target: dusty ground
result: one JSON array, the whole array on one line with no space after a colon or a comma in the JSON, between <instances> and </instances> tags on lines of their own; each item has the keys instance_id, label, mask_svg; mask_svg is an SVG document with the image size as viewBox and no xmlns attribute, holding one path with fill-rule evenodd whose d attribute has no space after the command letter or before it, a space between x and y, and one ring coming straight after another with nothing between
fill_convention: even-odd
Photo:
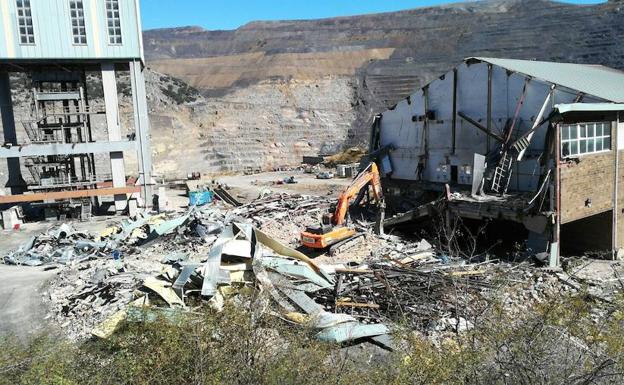
<instances>
[{"instance_id":1,"label":"dusty ground","mask_svg":"<svg viewBox=\"0 0 624 385\"><path fill-rule=\"evenodd\" d=\"M352 179L336 178L325 180L316 178L315 174L308 174L301 171L281 171L279 172L267 172L250 175L239 175L223 176L215 179L227 185L231 188L230 194L244 201L256 199L260 193L268 189L275 193L281 192L293 194L318 195L329 195L337 197L350 183ZM295 176L296 184L277 184L276 182L281 181L292 176Z\"/></svg>"},{"instance_id":2,"label":"dusty ground","mask_svg":"<svg viewBox=\"0 0 624 385\"><path fill-rule=\"evenodd\" d=\"M45 282L52 278L57 272L53 270L45 271L41 268L36 268L25 266L14 266L0 265L0 276L2 276L2 285L0 285L0 334L11 332L20 337L24 337L49 325L45 320L46 310L42 298Z\"/></svg>"}]
</instances>

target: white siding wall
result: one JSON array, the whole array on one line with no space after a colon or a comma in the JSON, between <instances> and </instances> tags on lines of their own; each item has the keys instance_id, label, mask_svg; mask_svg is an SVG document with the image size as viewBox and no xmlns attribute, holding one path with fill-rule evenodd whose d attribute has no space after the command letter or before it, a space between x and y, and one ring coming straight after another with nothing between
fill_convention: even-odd
<instances>
[{"instance_id":1,"label":"white siding wall","mask_svg":"<svg viewBox=\"0 0 624 385\"><path fill-rule=\"evenodd\" d=\"M435 120L429 121L428 146L429 152L423 179L433 182L449 182L451 177L450 166L458 166L459 175L458 183L471 184L470 177L461 173L464 165L472 166L474 154L479 153L485 155L498 147L499 143L491 137L489 150L487 135L457 116L455 153L452 152L453 84L454 71L449 71L444 77L436 80L428 85L428 109L435 112ZM391 179L416 180L419 156L425 154L424 139L424 122L412 122L412 116L425 115L424 90L419 90L410 96L411 104L404 100L397 104L396 108L383 113L380 126L381 145L392 144L398 149L391 154L394 170ZM462 112L487 127L488 67L486 63L463 64L457 67L457 111ZM514 73L509 75L504 68L492 66L492 130L502 136L508 119L513 119L526 79L524 75ZM537 130L523 161L514 165L510 189L522 191L535 191L538 187L538 180L541 173L538 156L543 152L546 138L547 123ZM533 125L550 89L550 84L533 79L529 81L523 104L520 109L513 134L515 138L527 132ZM544 116L549 114L555 104L573 102L577 95L571 90L556 88ZM584 102L600 101L599 99L585 97Z\"/></svg>"}]
</instances>

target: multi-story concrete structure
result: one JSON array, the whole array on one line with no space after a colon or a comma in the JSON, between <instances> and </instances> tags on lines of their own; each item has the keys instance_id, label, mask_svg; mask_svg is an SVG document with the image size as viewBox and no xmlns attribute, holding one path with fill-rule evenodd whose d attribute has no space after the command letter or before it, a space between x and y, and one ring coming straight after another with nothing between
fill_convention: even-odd
<instances>
[{"instance_id":1,"label":"multi-story concrete structure","mask_svg":"<svg viewBox=\"0 0 624 385\"><path fill-rule=\"evenodd\" d=\"M1 0L0 5L0 111L4 140L0 152L0 158L5 158L8 166L8 176L5 190L11 194L0 196L0 204L23 202L65 202L105 195L114 196L117 211L125 209L127 196L140 190L147 206L151 201L151 157L140 17L139 0ZM128 71L130 75L135 134L122 138L120 125L117 80L120 71ZM19 72L24 74L30 90L31 116L18 122L14 116L11 76ZM104 108L93 108L88 92L90 79L85 74L95 72L100 77L103 91ZM136 152L138 161L139 187L127 184L123 152ZM105 116L107 140L96 140L91 122L96 115ZM110 160L111 175L101 175L96 172L95 158L105 153ZM28 169L30 183L25 184L22 173L24 169ZM27 135L17 135L22 128Z\"/></svg>"},{"instance_id":2,"label":"multi-story concrete structure","mask_svg":"<svg viewBox=\"0 0 624 385\"><path fill-rule=\"evenodd\" d=\"M624 73L602 66L486 58L469 58L463 63L378 116L372 130L371 151L392 148L383 165L385 191L391 205L398 211L420 206L420 216L428 212L419 205L427 202L427 193L444 191L449 184L448 205L450 211L461 217L510 221L525 225L529 247L536 253L548 253L552 265L558 264L560 253L571 254L590 251L616 252L624 247L624 170L621 152L624 146Z\"/></svg>"}]
</instances>

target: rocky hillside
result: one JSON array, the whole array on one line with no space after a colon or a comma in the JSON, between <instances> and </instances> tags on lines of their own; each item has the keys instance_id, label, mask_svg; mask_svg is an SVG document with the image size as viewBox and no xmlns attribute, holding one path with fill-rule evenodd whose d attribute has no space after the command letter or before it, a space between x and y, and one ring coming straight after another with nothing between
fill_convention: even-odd
<instances>
[{"instance_id":1,"label":"rocky hillside","mask_svg":"<svg viewBox=\"0 0 624 385\"><path fill-rule=\"evenodd\" d=\"M542 0L485 0L473 2L390 13L317 20L254 22L232 31L209 31L196 27L153 30L144 32L145 51L149 68L147 80L156 173L168 177L182 176L191 171L224 172L258 166L266 168L299 163L302 155L334 152L346 146L366 144L372 115L391 106L415 89L449 69L468 56L486 56L593 63L624 69L624 0L609 1L602 4L581 6ZM132 111L128 106L122 109L124 128L132 127ZM129 159L129 171L134 161Z\"/></svg>"},{"instance_id":2,"label":"rocky hillside","mask_svg":"<svg viewBox=\"0 0 624 385\"><path fill-rule=\"evenodd\" d=\"M301 154L335 150L341 146L366 143L369 123L372 115L392 105L415 89L444 72L468 56L487 56L603 64L624 69L624 2L620 0L589 6L580 6L544 0L487 0L382 14L303 21L254 22L232 31L209 31L194 27L145 31L145 48L149 67L180 78L199 89L206 98L206 104L194 107L190 118L199 125L199 137L196 142L202 155L197 163L210 170L235 169L259 163L267 167L283 162L298 162Z\"/></svg>"}]
</instances>

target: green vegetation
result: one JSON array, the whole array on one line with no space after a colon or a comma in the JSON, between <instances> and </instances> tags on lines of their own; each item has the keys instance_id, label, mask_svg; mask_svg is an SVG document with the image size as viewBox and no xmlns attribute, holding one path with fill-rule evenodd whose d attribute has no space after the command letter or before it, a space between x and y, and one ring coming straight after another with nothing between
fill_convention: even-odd
<instances>
[{"instance_id":1,"label":"green vegetation","mask_svg":"<svg viewBox=\"0 0 624 385\"><path fill-rule=\"evenodd\" d=\"M174 100L178 105L181 104L193 102L197 100L199 96L199 91L180 80L175 78L164 76L160 77L161 82L170 82L166 88L161 86L161 90L164 95Z\"/></svg>"},{"instance_id":2,"label":"green vegetation","mask_svg":"<svg viewBox=\"0 0 624 385\"><path fill-rule=\"evenodd\" d=\"M520 316L512 317L495 304L477 319L471 321L476 326L467 332L442 338L433 343L410 331L397 331L397 352L370 357L360 345L341 349L314 340L314 331L289 323L259 310L264 302L247 298L219 313L186 314L172 323L170 318L146 323L128 323L109 341L88 341L79 345L44 336L33 338L27 344L6 336L0 340L0 384L347 384L387 383L392 384L622 384L624 369L624 301L620 300L613 304L598 303L591 296L585 294L541 304Z\"/></svg>"}]
</instances>

